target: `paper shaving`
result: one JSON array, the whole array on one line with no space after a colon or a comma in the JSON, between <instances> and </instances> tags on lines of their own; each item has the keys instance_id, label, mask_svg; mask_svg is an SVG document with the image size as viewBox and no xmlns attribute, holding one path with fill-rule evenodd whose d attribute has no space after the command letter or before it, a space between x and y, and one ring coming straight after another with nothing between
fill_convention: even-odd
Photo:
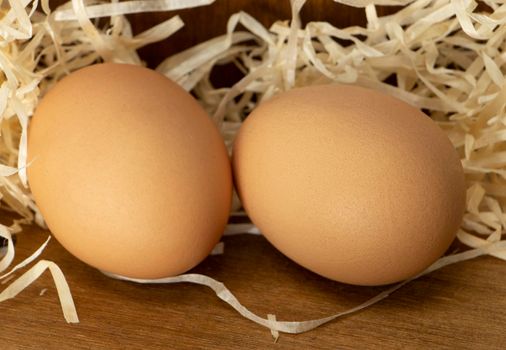
<instances>
[{"instance_id":1,"label":"paper shaving","mask_svg":"<svg viewBox=\"0 0 506 350\"><path fill-rule=\"evenodd\" d=\"M43 260L39 260L36 264L17 279L1 292L0 293L0 302L2 302L13 298L26 288L42 275L47 270L49 270L54 280L57 289L58 295L65 320L69 323L78 323L79 321L77 313L70 290L62 271L54 262Z\"/></svg>"},{"instance_id":2,"label":"paper shaving","mask_svg":"<svg viewBox=\"0 0 506 350\"><path fill-rule=\"evenodd\" d=\"M220 242L218 243L217 243L211 252L210 255L220 255L224 254L224 246L225 248L224 242Z\"/></svg>"},{"instance_id":3,"label":"paper shaving","mask_svg":"<svg viewBox=\"0 0 506 350\"><path fill-rule=\"evenodd\" d=\"M0 225L0 237L5 239L6 241L7 239L7 246L5 255L1 258L0 263L0 272L1 272L8 268L14 259L15 254L13 241L11 233L7 227L3 225Z\"/></svg>"},{"instance_id":4,"label":"paper shaving","mask_svg":"<svg viewBox=\"0 0 506 350\"><path fill-rule=\"evenodd\" d=\"M129 278L105 272L102 272L110 277L126 281L144 284L155 284L192 283L206 286L213 290L219 298L225 302L244 317L271 330L274 336L275 332L282 332L296 334L306 332L341 317L355 313L372 305L386 298L392 293L413 280L441 268L461 261L468 260L484 255L493 255L506 250L506 241L502 240L494 243L489 243L478 248L455 254L441 258L423 272L411 279L402 282L388 288L374 297L348 310L323 318L299 322L293 321L278 321L272 317L263 318L250 311L242 304L238 300L224 284L207 276L198 274L186 274L174 277L150 280Z\"/></svg>"},{"instance_id":5,"label":"paper shaving","mask_svg":"<svg viewBox=\"0 0 506 350\"><path fill-rule=\"evenodd\" d=\"M28 265L37 259L42 253L46 247L49 242L51 238L49 235L48 237L44 243L33 253L27 258L22 261L12 268L9 272L2 275L0 275L0 280L3 280L13 274L17 271Z\"/></svg>"},{"instance_id":6,"label":"paper shaving","mask_svg":"<svg viewBox=\"0 0 506 350\"><path fill-rule=\"evenodd\" d=\"M89 18L109 17L136 13L159 12L172 11L212 4L216 0L154 0L146 1L138 0L136 1L130 1L106 3L89 6L87 7L86 12ZM70 9L63 9L59 11L56 11L54 17L56 21L67 21L76 20L77 17L74 11Z\"/></svg>"},{"instance_id":7,"label":"paper shaving","mask_svg":"<svg viewBox=\"0 0 506 350\"><path fill-rule=\"evenodd\" d=\"M271 326L271 334L273 338L275 343L278 341L279 337L279 332L276 330ZM276 318L276 316L272 314L268 314L268 320L271 321L277 321Z\"/></svg>"},{"instance_id":8,"label":"paper shaving","mask_svg":"<svg viewBox=\"0 0 506 350\"><path fill-rule=\"evenodd\" d=\"M15 278L15 275L11 275L6 278L2 280L1 280L0 284L4 285L11 281L11 280Z\"/></svg>"},{"instance_id":9,"label":"paper shaving","mask_svg":"<svg viewBox=\"0 0 506 350\"><path fill-rule=\"evenodd\" d=\"M228 224L226 228L224 234L224 236L229 236L241 234L246 234L261 235L260 231L257 227L252 224Z\"/></svg>"},{"instance_id":10,"label":"paper shaving","mask_svg":"<svg viewBox=\"0 0 506 350\"><path fill-rule=\"evenodd\" d=\"M483 255L504 259L506 254L504 235L506 228L506 85L504 77L506 58L506 8L503 0L487 0L488 11L482 11L475 0L336 0L343 4L363 8L367 19L367 25L339 28L325 22L310 22L303 26L298 16L305 0L292 0L293 21L278 21L268 28L246 13L240 12L230 17L225 34L167 58L156 69L192 92L218 125L229 148L244 118L256 105L278 93L294 87L326 83L356 84L385 92L426 111L448 136L460 155L468 186L466 212L457 238L471 250L444 257L429 268L424 274L449 264ZM45 224L26 184L26 138L29 119L40 98L55 83L70 72L99 61L143 64L137 52L140 47L166 38L184 25L179 17L174 17L134 36L125 14L165 10L209 4L213 1L142 0L115 2L73 0L52 12L48 0L41 0L39 8L34 0L10 0L8 6L2 6L0 17L0 142L0 194L2 204L22 217L25 223ZM294 333L304 332L343 315L355 312L383 299L409 281L391 287L376 297L352 309L323 319L301 322L285 322L262 318L245 309L221 283L200 275L184 275L155 283L189 282L206 285L244 316L274 331ZM13 297L48 268L54 275L66 319L76 323L75 308L63 275L54 263L42 260L0 293L0 301ZM233 87L214 88L209 75L216 65L235 64L244 75ZM11 236L21 228L0 225L0 234L8 243L5 255L0 259L0 273L12 264L15 251ZM226 234L259 233L253 226L229 225ZM392 15L377 16L376 5L404 6ZM104 17L102 21L93 21L97 17Z\"/></svg>"}]
</instances>

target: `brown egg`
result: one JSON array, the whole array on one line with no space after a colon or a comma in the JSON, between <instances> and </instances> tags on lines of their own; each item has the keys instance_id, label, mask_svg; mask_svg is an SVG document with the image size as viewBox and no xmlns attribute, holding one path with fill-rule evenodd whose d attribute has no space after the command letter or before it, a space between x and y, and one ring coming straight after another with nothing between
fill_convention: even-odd
<instances>
[{"instance_id":1,"label":"brown egg","mask_svg":"<svg viewBox=\"0 0 506 350\"><path fill-rule=\"evenodd\" d=\"M381 93L359 87L332 85L300 88L281 94L262 104L247 117L234 143L233 166L236 185L246 211L268 240L284 254L303 266L321 275L340 282L362 285L378 285L391 283L411 277L422 271L443 254L453 240L462 218L465 204L465 186L463 172L458 155L447 137L429 117L406 103Z\"/></svg>"},{"instance_id":2,"label":"brown egg","mask_svg":"<svg viewBox=\"0 0 506 350\"><path fill-rule=\"evenodd\" d=\"M99 64L82 69L69 75L52 88L39 104L29 129L29 162L28 175L30 187L50 230L61 244L79 259L101 270L133 278L158 278L176 275L191 269L206 257L220 238L228 219L232 193L231 169L225 145L217 129L208 116L191 95L163 75L151 70L137 66L120 64Z\"/></svg>"}]
</instances>

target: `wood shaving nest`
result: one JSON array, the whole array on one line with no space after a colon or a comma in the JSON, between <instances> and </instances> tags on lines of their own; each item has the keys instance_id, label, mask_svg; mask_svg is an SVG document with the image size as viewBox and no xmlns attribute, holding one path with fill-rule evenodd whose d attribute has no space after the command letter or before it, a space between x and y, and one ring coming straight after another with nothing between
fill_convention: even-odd
<instances>
[{"instance_id":1,"label":"wood shaving nest","mask_svg":"<svg viewBox=\"0 0 506 350\"><path fill-rule=\"evenodd\" d=\"M277 21L268 29L246 13L240 12L230 17L225 34L165 59L156 69L195 95L219 127L229 147L243 119L256 105L276 94L294 87L332 82L359 85L383 91L428 112L449 137L461 157L467 180L467 209L457 238L471 249L441 258L421 275L450 264L488 254L506 261L506 240L501 240L506 228L506 85L504 76L506 57L506 0L483 0L488 11L480 11L475 0L334 0L347 5L364 8L368 25L339 28L325 22L311 22L302 27L298 14L306 0L291 0L292 21ZM44 222L27 186L26 170L28 122L40 98L55 83L70 72L100 61L143 64L136 50L151 43L166 39L185 24L176 16L134 36L125 14L173 10L210 4L215 0L143 0L112 2L73 0L53 11L46 0L8 0L0 9L0 194L2 205L23 217L10 225L0 224L0 236L9 241L0 263L0 272L7 270L13 261L15 253L12 237L21 231L21 224L36 223L43 226ZM322 319L299 322L277 321L273 315L263 319L247 310L222 283L202 275L189 274L155 281L135 281L143 283L165 283L188 282L206 285L245 317L270 329L276 338L279 332L298 333L307 331L336 318L365 308L384 298L409 281L394 286L355 308ZM65 318L69 322L79 322L68 285L59 267L51 261L40 260L0 293L0 302L14 297L48 269L53 275ZM216 65L235 64L245 76L231 88L215 88L210 80L210 72ZM2 276L1 280L36 260L49 241L46 241L37 251ZM375 5L404 5L397 13L379 17ZM247 231L258 234L258 229L243 226L227 228L230 234ZM387 79L396 81L395 85L385 83Z\"/></svg>"}]
</instances>

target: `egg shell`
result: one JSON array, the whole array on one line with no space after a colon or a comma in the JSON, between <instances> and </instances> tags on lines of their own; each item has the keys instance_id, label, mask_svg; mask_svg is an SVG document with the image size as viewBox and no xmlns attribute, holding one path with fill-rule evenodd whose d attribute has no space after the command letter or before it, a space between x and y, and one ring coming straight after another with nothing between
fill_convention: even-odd
<instances>
[{"instance_id":1,"label":"egg shell","mask_svg":"<svg viewBox=\"0 0 506 350\"><path fill-rule=\"evenodd\" d=\"M462 220L465 204L465 180L459 157L448 138L430 118L415 108L395 98L376 91L354 86L322 85L295 89L278 95L257 107L245 120L234 143L233 168L237 190L247 213L269 241L289 258L318 274L340 282L362 285L380 285L399 281L416 275L440 257L450 245Z\"/></svg>"},{"instance_id":2,"label":"egg shell","mask_svg":"<svg viewBox=\"0 0 506 350\"><path fill-rule=\"evenodd\" d=\"M30 164L27 170L30 187L50 230L63 246L81 260L101 270L133 278L159 278L180 274L195 266L207 256L221 236L228 219L232 193L231 168L226 148L217 128L193 97L172 81L157 72L138 66L123 64L97 64L74 72L56 84L41 101L30 124L28 154Z\"/></svg>"}]
</instances>

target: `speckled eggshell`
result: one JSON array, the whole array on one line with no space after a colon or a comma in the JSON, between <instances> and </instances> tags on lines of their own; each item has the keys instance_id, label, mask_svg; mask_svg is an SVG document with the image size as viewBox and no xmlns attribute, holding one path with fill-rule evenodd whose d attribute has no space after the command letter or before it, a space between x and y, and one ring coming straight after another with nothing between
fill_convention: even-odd
<instances>
[{"instance_id":1,"label":"speckled eggshell","mask_svg":"<svg viewBox=\"0 0 506 350\"><path fill-rule=\"evenodd\" d=\"M27 168L30 187L50 230L63 246L81 260L101 270L133 278L158 278L176 275L191 269L208 255L221 236L227 222L231 201L232 185L230 164L225 145L216 127L192 96L166 77L154 71L137 66L122 64L98 64L74 72L55 85L42 100L37 108L29 129L28 154L31 165Z\"/></svg>"},{"instance_id":2,"label":"speckled eggshell","mask_svg":"<svg viewBox=\"0 0 506 350\"><path fill-rule=\"evenodd\" d=\"M461 222L465 205L465 185L463 171L458 155L447 137L431 119L415 108L397 99L372 90L353 86L324 85L295 89L277 96L257 107L248 117L239 132L234 144L233 165L236 186L246 211L268 240L284 254L301 265L321 275L337 281L360 285L379 285L391 283L411 277L422 271L444 253L451 243Z\"/></svg>"}]
</instances>

